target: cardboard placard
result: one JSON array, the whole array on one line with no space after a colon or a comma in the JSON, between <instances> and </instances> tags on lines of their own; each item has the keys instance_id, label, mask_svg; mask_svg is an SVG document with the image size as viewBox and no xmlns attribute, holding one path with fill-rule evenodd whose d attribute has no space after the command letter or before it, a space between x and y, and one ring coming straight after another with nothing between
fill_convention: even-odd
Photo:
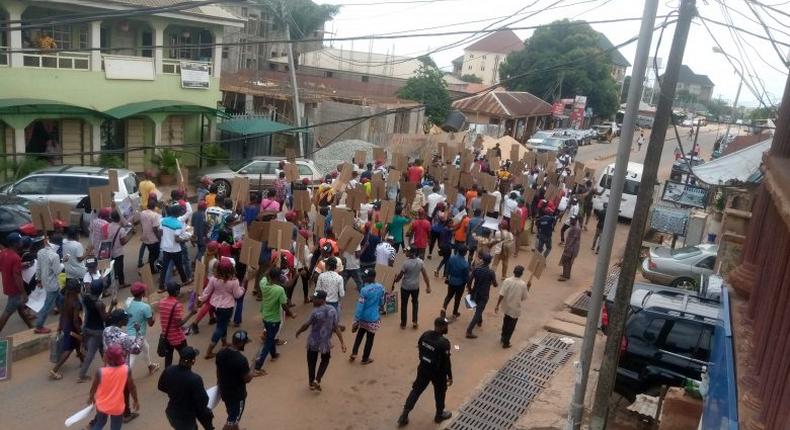
<instances>
[{"instance_id":1,"label":"cardboard placard","mask_svg":"<svg viewBox=\"0 0 790 430\"><path fill-rule=\"evenodd\" d=\"M300 178L299 170L297 165L293 163L285 163L283 169L285 173L286 180L289 182L299 182Z\"/></svg>"},{"instance_id":2,"label":"cardboard placard","mask_svg":"<svg viewBox=\"0 0 790 430\"><path fill-rule=\"evenodd\" d=\"M482 195L481 202L481 210L483 214L486 214L495 211L496 197L489 193Z\"/></svg>"},{"instance_id":3,"label":"cardboard placard","mask_svg":"<svg viewBox=\"0 0 790 430\"><path fill-rule=\"evenodd\" d=\"M356 230L352 225L347 225L342 231L339 237L337 242L338 248L341 252L354 252L360 245L364 237L362 233Z\"/></svg>"},{"instance_id":4,"label":"cardboard placard","mask_svg":"<svg viewBox=\"0 0 790 430\"><path fill-rule=\"evenodd\" d=\"M32 203L28 206L31 213L31 217L34 225L38 230L49 231L53 229L53 220L50 211L50 207L45 204L36 203Z\"/></svg>"},{"instance_id":5,"label":"cardboard placard","mask_svg":"<svg viewBox=\"0 0 790 430\"><path fill-rule=\"evenodd\" d=\"M119 185L118 174L117 170L113 169L109 169L107 173L108 173L108 186L109 190L115 192L119 191Z\"/></svg>"},{"instance_id":6,"label":"cardboard placard","mask_svg":"<svg viewBox=\"0 0 790 430\"><path fill-rule=\"evenodd\" d=\"M394 268L387 265L382 265L378 264L375 266L376 274L376 281L382 284L385 290L393 288L394 281L397 275Z\"/></svg>"},{"instance_id":7,"label":"cardboard placard","mask_svg":"<svg viewBox=\"0 0 790 430\"><path fill-rule=\"evenodd\" d=\"M582 173L585 169L585 166L583 162L577 161L575 161L573 169L574 174L577 174L577 172L582 171Z\"/></svg>"},{"instance_id":8,"label":"cardboard placard","mask_svg":"<svg viewBox=\"0 0 790 430\"><path fill-rule=\"evenodd\" d=\"M555 185L552 183L549 185L545 194L546 199L550 201L553 200L558 196L559 192L559 188Z\"/></svg>"},{"instance_id":9,"label":"cardboard placard","mask_svg":"<svg viewBox=\"0 0 790 430\"><path fill-rule=\"evenodd\" d=\"M548 179L549 184L554 185L558 184L558 175L556 172L552 171L551 170L548 174Z\"/></svg>"},{"instance_id":10,"label":"cardboard placard","mask_svg":"<svg viewBox=\"0 0 790 430\"><path fill-rule=\"evenodd\" d=\"M448 166L446 173L447 178L446 182L456 187L458 186L460 177L460 170L454 166Z\"/></svg>"},{"instance_id":11,"label":"cardboard placard","mask_svg":"<svg viewBox=\"0 0 790 430\"><path fill-rule=\"evenodd\" d=\"M438 166L431 164L428 169L428 175L432 177L436 182L440 182L444 180L444 169L442 166Z\"/></svg>"},{"instance_id":12,"label":"cardboard placard","mask_svg":"<svg viewBox=\"0 0 790 430\"><path fill-rule=\"evenodd\" d=\"M595 175L595 169L589 168L590 167L585 167L584 172L584 176L585 178L589 178L592 181L594 181Z\"/></svg>"},{"instance_id":13,"label":"cardboard placard","mask_svg":"<svg viewBox=\"0 0 790 430\"><path fill-rule=\"evenodd\" d=\"M490 193L491 192L495 191L496 187L496 183L497 181L495 176L486 173L482 173L478 178L478 184L480 189Z\"/></svg>"},{"instance_id":14,"label":"cardboard placard","mask_svg":"<svg viewBox=\"0 0 790 430\"><path fill-rule=\"evenodd\" d=\"M375 147L373 149L373 158L374 162L379 162L384 163L387 159L387 154L386 152L383 148Z\"/></svg>"},{"instance_id":15,"label":"cardboard placard","mask_svg":"<svg viewBox=\"0 0 790 430\"><path fill-rule=\"evenodd\" d=\"M514 175L519 176L523 174L524 168L524 164L523 162L519 160L514 160L516 161L512 161L508 169L508 171L512 173Z\"/></svg>"},{"instance_id":16,"label":"cardboard placard","mask_svg":"<svg viewBox=\"0 0 790 430\"><path fill-rule=\"evenodd\" d=\"M544 270L546 266L546 260L543 254L535 252L533 255L529 265L530 267L530 272L532 273L532 277L540 279Z\"/></svg>"},{"instance_id":17,"label":"cardboard placard","mask_svg":"<svg viewBox=\"0 0 790 430\"><path fill-rule=\"evenodd\" d=\"M316 216L313 228L313 234L318 238L323 238L325 235L325 226L326 220L325 216L316 213Z\"/></svg>"},{"instance_id":18,"label":"cardboard placard","mask_svg":"<svg viewBox=\"0 0 790 430\"><path fill-rule=\"evenodd\" d=\"M407 207L410 207L415 198L416 194L416 188L417 184L412 182L401 181L400 186L400 197L407 202Z\"/></svg>"},{"instance_id":19,"label":"cardboard placard","mask_svg":"<svg viewBox=\"0 0 790 430\"><path fill-rule=\"evenodd\" d=\"M514 144L515 145L511 145L510 151L509 158L512 162L519 160L519 148L518 146Z\"/></svg>"},{"instance_id":20,"label":"cardboard placard","mask_svg":"<svg viewBox=\"0 0 790 430\"><path fill-rule=\"evenodd\" d=\"M524 159L528 167L534 167L537 163L537 153L535 152L530 152L526 154L525 155Z\"/></svg>"},{"instance_id":21,"label":"cardboard placard","mask_svg":"<svg viewBox=\"0 0 790 430\"><path fill-rule=\"evenodd\" d=\"M501 161L500 157L496 156L492 156L490 157L489 158L489 170L493 171L497 171L499 169Z\"/></svg>"},{"instance_id":22,"label":"cardboard placard","mask_svg":"<svg viewBox=\"0 0 790 430\"><path fill-rule=\"evenodd\" d=\"M269 225L269 221L258 221L256 220L251 223L248 229L247 238L255 240L262 241L268 235Z\"/></svg>"},{"instance_id":23,"label":"cardboard placard","mask_svg":"<svg viewBox=\"0 0 790 430\"><path fill-rule=\"evenodd\" d=\"M371 196L372 200L384 200L386 197L386 188L382 173L378 173L373 176L371 188Z\"/></svg>"},{"instance_id":24,"label":"cardboard placard","mask_svg":"<svg viewBox=\"0 0 790 430\"><path fill-rule=\"evenodd\" d=\"M293 195L293 210L303 213L309 212L312 204L310 198L309 192L306 190L294 190Z\"/></svg>"},{"instance_id":25,"label":"cardboard placard","mask_svg":"<svg viewBox=\"0 0 790 430\"><path fill-rule=\"evenodd\" d=\"M235 176L232 180L231 185L231 199L234 203L235 207L242 206L247 200L249 195L250 185L250 181L248 177Z\"/></svg>"},{"instance_id":26,"label":"cardboard placard","mask_svg":"<svg viewBox=\"0 0 790 430\"><path fill-rule=\"evenodd\" d=\"M71 223L71 215L73 207L69 204L50 201L48 204L51 216L53 220L59 220L63 222L68 227Z\"/></svg>"},{"instance_id":27,"label":"cardboard placard","mask_svg":"<svg viewBox=\"0 0 790 430\"><path fill-rule=\"evenodd\" d=\"M474 157L472 153L468 150L464 150L461 157L461 163L460 170L463 172L469 172L471 168L474 161Z\"/></svg>"},{"instance_id":28,"label":"cardboard placard","mask_svg":"<svg viewBox=\"0 0 790 430\"><path fill-rule=\"evenodd\" d=\"M521 215L522 213L520 209L514 209L511 214L510 221L510 226L511 232L516 233L520 232L522 224L522 219Z\"/></svg>"},{"instance_id":29,"label":"cardboard placard","mask_svg":"<svg viewBox=\"0 0 790 430\"><path fill-rule=\"evenodd\" d=\"M243 241L239 259L240 262L246 264L249 268L258 269L259 267L259 263L262 247L262 242L248 238Z\"/></svg>"},{"instance_id":30,"label":"cardboard placard","mask_svg":"<svg viewBox=\"0 0 790 430\"><path fill-rule=\"evenodd\" d=\"M524 197L525 204L526 204L528 208L534 198L536 190L532 188L526 188L524 191L523 197Z\"/></svg>"},{"instance_id":31,"label":"cardboard placard","mask_svg":"<svg viewBox=\"0 0 790 430\"><path fill-rule=\"evenodd\" d=\"M443 162L446 163L451 162L453 158L452 155L450 147L448 146L446 142L439 142L438 146L439 152L440 155Z\"/></svg>"},{"instance_id":32,"label":"cardboard placard","mask_svg":"<svg viewBox=\"0 0 790 430\"><path fill-rule=\"evenodd\" d=\"M346 226L353 226L354 215L350 210L337 207L331 208L332 214L332 230L336 235L343 231Z\"/></svg>"},{"instance_id":33,"label":"cardboard placard","mask_svg":"<svg viewBox=\"0 0 790 430\"><path fill-rule=\"evenodd\" d=\"M384 223L390 223L395 213L395 202L390 200L385 200L381 202L381 206L379 215L379 219Z\"/></svg>"},{"instance_id":34,"label":"cardboard placard","mask_svg":"<svg viewBox=\"0 0 790 430\"><path fill-rule=\"evenodd\" d=\"M393 154L392 166L396 169L400 171L406 171L408 164L408 159L406 155L398 153Z\"/></svg>"},{"instance_id":35,"label":"cardboard placard","mask_svg":"<svg viewBox=\"0 0 790 430\"><path fill-rule=\"evenodd\" d=\"M545 153L541 153L537 154L537 160L536 164L540 166L546 166L548 162L548 153L543 152Z\"/></svg>"},{"instance_id":36,"label":"cardboard placard","mask_svg":"<svg viewBox=\"0 0 790 430\"><path fill-rule=\"evenodd\" d=\"M112 193L107 186L103 186L99 187L89 187L89 197L91 205L92 210L99 212L98 211L102 208L111 206L112 198Z\"/></svg>"},{"instance_id":37,"label":"cardboard placard","mask_svg":"<svg viewBox=\"0 0 790 430\"><path fill-rule=\"evenodd\" d=\"M399 183L402 177L402 171L397 169L391 169L388 174L386 181L387 186L393 185Z\"/></svg>"},{"instance_id":38,"label":"cardboard placard","mask_svg":"<svg viewBox=\"0 0 790 430\"><path fill-rule=\"evenodd\" d=\"M284 249L289 249L292 238L294 225L288 222L282 221L271 221L267 238L268 247L275 250Z\"/></svg>"},{"instance_id":39,"label":"cardboard placard","mask_svg":"<svg viewBox=\"0 0 790 430\"><path fill-rule=\"evenodd\" d=\"M305 258L305 247L307 244L307 240L300 234L298 235L297 235L296 258L299 261L303 261Z\"/></svg>"},{"instance_id":40,"label":"cardboard placard","mask_svg":"<svg viewBox=\"0 0 790 430\"><path fill-rule=\"evenodd\" d=\"M471 174L465 171L460 172L459 181L459 187L467 190L472 188L472 187L474 183L474 179Z\"/></svg>"},{"instance_id":41,"label":"cardboard placard","mask_svg":"<svg viewBox=\"0 0 790 430\"><path fill-rule=\"evenodd\" d=\"M285 157L287 162L290 163L295 163L295 161L297 153L295 149L291 148L286 148L285 151Z\"/></svg>"},{"instance_id":42,"label":"cardboard placard","mask_svg":"<svg viewBox=\"0 0 790 430\"><path fill-rule=\"evenodd\" d=\"M206 269L207 271L206 265L202 259L197 261L195 265L194 278L195 292L198 296L202 293L203 287L207 278Z\"/></svg>"},{"instance_id":43,"label":"cardboard placard","mask_svg":"<svg viewBox=\"0 0 790 430\"><path fill-rule=\"evenodd\" d=\"M365 150L356 150L354 154L353 162L358 165L361 164L365 165L367 155Z\"/></svg>"},{"instance_id":44,"label":"cardboard placard","mask_svg":"<svg viewBox=\"0 0 790 430\"><path fill-rule=\"evenodd\" d=\"M556 165L557 158L557 154L553 152L549 153L547 153L547 165L546 163L547 168L554 168Z\"/></svg>"},{"instance_id":45,"label":"cardboard placard","mask_svg":"<svg viewBox=\"0 0 790 430\"><path fill-rule=\"evenodd\" d=\"M458 190L456 186L445 183L444 189L445 197L446 195L447 205L449 205L450 206L454 204L457 198Z\"/></svg>"},{"instance_id":46,"label":"cardboard placard","mask_svg":"<svg viewBox=\"0 0 790 430\"><path fill-rule=\"evenodd\" d=\"M346 195L346 207L354 212L358 212L360 208L360 205L367 202L367 195L363 187L359 186L353 189L347 190Z\"/></svg>"}]
</instances>

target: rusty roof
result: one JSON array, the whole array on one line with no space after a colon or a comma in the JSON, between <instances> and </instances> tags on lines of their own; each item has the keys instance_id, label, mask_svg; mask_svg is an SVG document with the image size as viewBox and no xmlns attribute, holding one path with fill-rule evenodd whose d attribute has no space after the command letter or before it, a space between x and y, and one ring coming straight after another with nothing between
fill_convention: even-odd
<instances>
[{"instance_id":1,"label":"rusty roof","mask_svg":"<svg viewBox=\"0 0 790 430\"><path fill-rule=\"evenodd\" d=\"M549 115L551 112L551 105L545 101L527 92L495 90L490 92L454 101L452 107L466 113L478 113L503 118L520 118L532 116L538 116Z\"/></svg>"},{"instance_id":2,"label":"rusty roof","mask_svg":"<svg viewBox=\"0 0 790 430\"><path fill-rule=\"evenodd\" d=\"M520 50L523 46L523 41L511 30L504 30L494 32L489 35L466 47L463 51L472 51L496 53L507 54L514 51Z\"/></svg>"}]
</instances>

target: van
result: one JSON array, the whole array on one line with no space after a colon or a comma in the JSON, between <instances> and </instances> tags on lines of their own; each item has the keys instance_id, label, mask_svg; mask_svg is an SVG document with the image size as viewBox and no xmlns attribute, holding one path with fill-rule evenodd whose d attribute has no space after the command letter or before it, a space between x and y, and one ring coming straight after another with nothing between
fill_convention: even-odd
<instances>
[{"instance_id":1,"label":"van","mask_svg":"<svg viewBox=\"0 0 790 430\"><path fill-rule=\"evenodd\" d=\"M634 212L642 174L644 166L641 163L629 162L626 171L626 176L623 190L619 216L628 219L632 219ZM605 168L600 174L597 181L596 186L597 195L594 196L593 200L594 210L603 210L603 204L609 201L612 178L616 164L612 163Z\"/></svg>"}]
</instances>

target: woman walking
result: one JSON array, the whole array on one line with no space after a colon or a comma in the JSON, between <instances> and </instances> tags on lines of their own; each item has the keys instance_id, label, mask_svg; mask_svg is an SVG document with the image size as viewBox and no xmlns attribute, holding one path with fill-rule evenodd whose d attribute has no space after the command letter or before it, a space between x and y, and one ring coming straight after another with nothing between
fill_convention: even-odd
<instances>
[{"instance_id":1,"label":"woman walking","mask_svg":"<svg viewBox=\"0 0 790 430\"><path fill-rule=\"evenodd\" d=\"M227 331L233 312L236 300L244 295L244 289L240 284L236 276L233 264L231 260L227 258L221 258L217 265L215 274L209 281L208 285L201 294L200 301L203 302L210 299L210 304L214 307L217 321L216 326L209 345L205 355L205 359L210 359L215 356L214 352L217 342L221 340L223 347L226 346L226 341Z\"/></svg>"},{"instance_id":2,"label":"woman walking","mask_svg":"<svg viewBox=\"0 0 790 430\"><path fill-rule=\"evenodd\" d=\"M105 356L105 366L97 370L89 395L89 403L95 404L96 416L90 430L102 430L109 419L111 430L120 430L123 422L123 415L125 407L124 392L128 391L133 399L132 408L135 412L139 410L139 405L136 387L133 380L130 369L126 362L121 346L114 343L108 347Z\"/></svg>"},{"instance_id":3,"label":"woman walking","mask_svg":"<svg viewBox=\"0 0 790 430\"><path fill-rule=\"evenodd\" d=\"M104 356L103 337L103 332L109 313L104 304L100 298L104 287L104 283L102 279L91 281L89 293L83 296L85 318L82 335L82 339L86 353L80 369L78 383L84 382L90 379L86 374L97 351ZM110 306L110 310L114 309L117 303L113 300Z\"/></svg>"},{"instance_id":4,"label":"woman walking","mask_svg":"<svg viewBox=\"0 0 790 430\"><path fill-rule=\"evenodd\" d=\"M372 363L373 359L369 357L373 346L375 334L381 324L379 309L382 304L385 291L383 286L379 283L375 282L376 274L375 269L365 269L363 274L364 284L360 292L358 302L356 306L352 331L357 331L350 358L352 362L356 359L363 338L366 338L361 364L366 365Z\"/></svg>"},{"instance_id":5,"label":"woman walking","mask_svg":"<svg viewBox=\"0 0 790 430\"><path fill-rule=\"evenodd\" d=\"M77 350L77 355L82 362L84 359L84 355L81 350L79 338L81 337L82 320L80 316L82 310L82 306L79 299L80 285L80 281L75 279L69 279L66 283L66 292L60 316L59 331L62 337L61 341L61 353L58 361L53 368L49 372L50 379L57 380L63 379L60 369L70 356L73 351Z\"/></svg>"}]
</instances>

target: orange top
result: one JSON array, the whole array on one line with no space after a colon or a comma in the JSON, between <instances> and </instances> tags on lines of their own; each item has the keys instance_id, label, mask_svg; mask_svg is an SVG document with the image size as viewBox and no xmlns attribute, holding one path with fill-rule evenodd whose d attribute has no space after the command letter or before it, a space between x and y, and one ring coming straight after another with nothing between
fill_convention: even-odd
<instances>
[{"instance_id":1,"label":"orange top","mask_svg":"<svg viewBox=\"0 0 790 430\"><path fill-rule=\"evenodd\" d=\"M465 195L466 201L466 207L470 209L471 203L471 202L474 198L478 196L478 195L477 191L473 190L468 190Z\"/></svg>"},{"instance_id":2,"label":"orange top","mask_svg":"<svg viewBox=\"0 0 790 430\"><path fill-rule=\"evenodd\" d=\"M466 239L468 227L469 221L470 223L470 218L468 217L464 217L457 229L455 230L454 237L455 242L464 242Z\"/></svg>"},{"instance_id":3,"label":"orange top","mask_svg":"<svg viewBox=\"0 0 790 430\"><path fill-rule=\"evenodd\" d=\"M124 395L124 390L129 374L129 368L126 364L115 367L104 367L100 368L100 381L95 394L95 404L97 411L104 413L111 416L123 414L125 408Z\"/></svg>"}]
</instances>

